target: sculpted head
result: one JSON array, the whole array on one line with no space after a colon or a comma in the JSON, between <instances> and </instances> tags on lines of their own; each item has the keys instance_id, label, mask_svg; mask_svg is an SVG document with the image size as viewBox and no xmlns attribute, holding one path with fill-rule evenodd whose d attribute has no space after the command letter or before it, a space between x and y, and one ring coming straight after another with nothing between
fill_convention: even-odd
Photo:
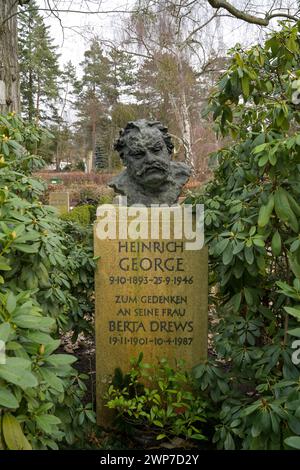
<instances>
[{"instance_id":1,"label":"sculpted head","mask_svg":"<svg viewBox=\"0 0 300 470\"><path fill-rule=\"evenodd\" d=\"M149 189L149 190L157 188L168 179L170 171L171 157L173 149L173 145L167 128L157 121L148 121L143 119L133 122L129 122L125 128L120 132L120 136L115 145L115 148L119 153L127 169L129 177L141 186Z\"/></svg>"}]
</instances>

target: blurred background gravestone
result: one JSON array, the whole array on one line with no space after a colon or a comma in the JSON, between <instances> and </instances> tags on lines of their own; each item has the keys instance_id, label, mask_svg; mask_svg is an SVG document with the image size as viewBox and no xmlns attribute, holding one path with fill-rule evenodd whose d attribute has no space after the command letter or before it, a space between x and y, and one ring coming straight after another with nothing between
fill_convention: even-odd
<instances>
[{"instance_id":1,"label":"blurred background gravestone","mask_svg":"<svg viewBox=\"0 0 300 470\"><path fill-rule=\"evenodd\" d=\"M59 212L59 214L63 214L64 213L69 212L70 207L69 202L69 192L63 192L59 191L61 192L50 192L49 197L49 205L57 208Z\"/></svg>"}]
</instances>

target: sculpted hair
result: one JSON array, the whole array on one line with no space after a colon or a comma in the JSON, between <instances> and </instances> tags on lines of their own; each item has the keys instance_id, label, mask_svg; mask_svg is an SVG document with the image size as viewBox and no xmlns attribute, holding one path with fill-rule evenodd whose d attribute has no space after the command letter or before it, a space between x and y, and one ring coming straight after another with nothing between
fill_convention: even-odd
<instances>
[{"instance_id":1,"label":"sculpted hair","mask_svg":"<svg viewBox=\"0 0 300 470\"><path fill-rule=\"evenodd\" d=\"M168 132L168 128L159 121L155 121L139 120L137 121L129 121L125 128L120 131L119 137L114 146L114 149L118 151L122 159L124 159L124 150L127 145L127 138L133 129L137 129L140 131L148 127L158 129L161 133L167 148L169 154L171 155L173 151L174 147L173 143L172 143L170 134Z\"/></svg>"}]
</instances>

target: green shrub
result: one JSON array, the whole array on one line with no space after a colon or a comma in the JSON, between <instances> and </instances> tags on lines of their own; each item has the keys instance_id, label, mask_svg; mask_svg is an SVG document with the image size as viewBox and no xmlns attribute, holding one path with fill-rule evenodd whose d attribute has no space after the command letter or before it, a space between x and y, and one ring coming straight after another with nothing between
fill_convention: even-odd
<instances>
[{"instance_id":1,"label":"green shrub","mask_svg":"<svg viewBox=\"0 0 300 470\"><path fill-rule=\"evenodd\" d=\"M110 188L106 186L95 185L97 184L92 185L90 184L82 188L79 193L79 199L78 204L80 205L87 204L97 206L104 203L111 203L114 196L114 191Z\"/></svg>"},{"instance_id":2,"label":"green shrub","mask_svg":"<svg viewBox=\"0 0 300 470\"><path fill-rule=\"evenodd\" d=\"M81 205L83 206L78 206L74 208L68 213L63 214L61 215L61 219L67 221L75 222L81 225L86 226L90 224L91 220L90 214L90 210L92 206L88 205Z\"/></svg>"},{"instance_id":3,"label":"green shrub","mask_svg":"<svg viewBox=\"0 0 300 470\"><path fill-rule=\"evenodd\" d=\"M114 198L114 194L104 194L102 195L101 195L99 199L99 203L98 205L108 204L112 204Z\"/></svg>"},{"instance_id":4,"label":"green shrub","mask_svg":"<svg viewBox=\"0 0 300 470\"><path fill-rule=\"evenodd\" d=\"M218 318L214 332L214 345L218 358L226 368L226 373L218 377L220 362L199 366L195 371L201 392L211 399L211 408L215 410L214 418L218 421L214 441L220 449L281 449L286 447L284 441L291 435L300 435L300 392L299 369L292 361L292 333L299 319L300 263L299 221L300 217L300 171L299 106L294 104L294 91L298 87L300 50L298 25L285 23L280 31L273 33L264 45L244 51L238 46L232 51L233 58L211 99L210 106L217 130L224 135L232 134L234 142L213 156L219 162L213 180L193 202L204 202L206 209L205 216L206 236L209 247L211 282L214 287L211 297Z\"/></svg>"},{"instance_id":5,"label":"green shrub","mask_svg":"<svg viewBox=\"0 0 300 470\"><path fill-rule=\"evenodd\" d=\"M175 436L185 439L204 440L205 438L200 428L205 421L205 403L196 395L191 376L185 372L183 363L178 363L175 368L171 367L165 359L160 359L157 366L142 363L143 354L140 354L138 360L132 359L129 373L124 376L118 368L112 383L109 387L106 397L106 407L117 411L117 423L126 427L128 432L133 427L134 434L139 429L146 434L150 431L152 436L157 440L166 439L172 440ZM143 385L146 381L147 386Z\"/></svg>"},{"instance_id":6,"label":"green shrub","mask_svg":"<svg viewBox=\"0 0 300 470\"><path fill-rule=\"evenodd\" d=\"M94 419L90 406L84 407L82 401L85 389L83 378L71 366L77 360L73 356L55 353L60 344L58 337L58 327L74 324L74 310L77 315L80 310L76 296L70 293L78 283L77 260L70 257L77 255L73 249L66 244L69 240L62 225L51 208L41 204L38 197L44 192L44 185L30 175L32 170L43 165L39 158L30 154L30 150L36 146L42 136L41 131L33 127L26 127L18 117L12 114L0 117L0 267L0 340L6 343L6 364L0 364L0 446L11 449L46 448L56 449L59 442L76 440L84 432L87 422ZM87 254L88 262L93 265L92 257Z\"/></svg>"},{"instance_id":7,"label":"green shrub","mask_svg":"<svg viewBox=\"0 0 300 470\"><path fill-rule=\"evenodd\" d=\"M83 226L71 221L66 221L60 226L61 234L64 238L65 256L65 269L68 284L66 285L64 290L67 301L66 305L66 315L68 320L66 326L67 329L72 329L74 339L82 332L94 334L93 321L92 323L95 308L94 301L94 283L95 265L93 245L93 229L92 225Z\"/></svg>"}]
</instances>

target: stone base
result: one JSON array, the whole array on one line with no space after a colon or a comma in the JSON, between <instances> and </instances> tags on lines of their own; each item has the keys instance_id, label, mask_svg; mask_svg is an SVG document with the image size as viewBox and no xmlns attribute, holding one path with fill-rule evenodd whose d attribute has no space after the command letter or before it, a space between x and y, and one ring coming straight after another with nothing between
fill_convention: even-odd
<instances>
[{"instance_id":1,"label":"stone base","mask_svg":"<svg viewBox=\"0 0 300 470\"><path fill-rule=\"evenodd\" d=\"M154 364L161 358L166 358L172 365L178 360L185 360L187 371L207 358L208 265L208 255L206 247L196 251L188 251L184 249L185 240L171 239L144 240L118 239L100 240L97 236L97 220L95 226L95 255L100 257L97 263L95 286L96 298L96 316L95 320L96 340L97 421L104 427L111 425L111 414L104 404L103 398L116 368L120 367L124 374L130 369L130 358L136 357L143 351L143 362ZM124 208L117 208L117 220L122 219Z\"/></svg>"}]
</instances>

